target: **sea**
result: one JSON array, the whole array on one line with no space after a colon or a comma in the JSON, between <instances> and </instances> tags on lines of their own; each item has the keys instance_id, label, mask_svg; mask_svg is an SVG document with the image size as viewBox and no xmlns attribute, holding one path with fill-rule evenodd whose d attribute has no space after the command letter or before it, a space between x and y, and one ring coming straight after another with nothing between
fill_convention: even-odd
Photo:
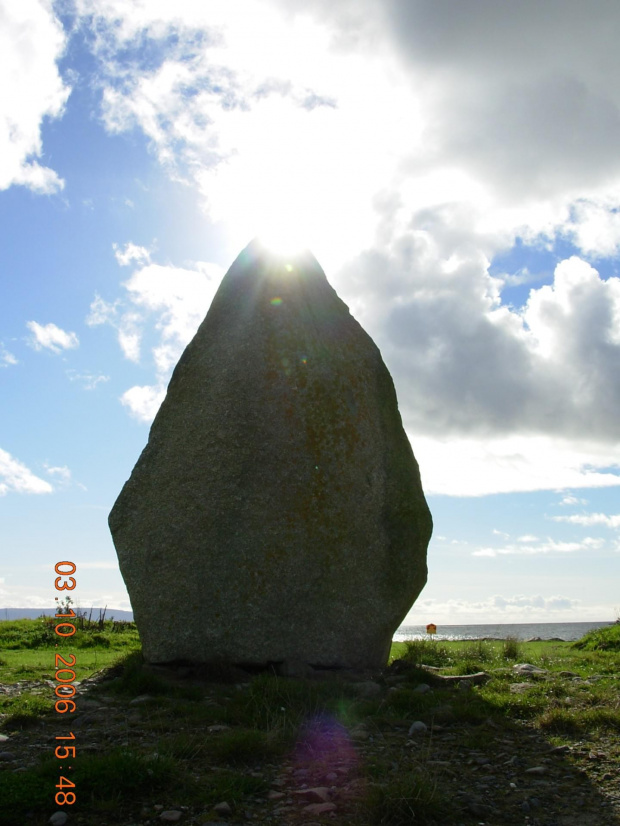
<instances>
[{"instance_id":1,"label":"sea","mask_svg":"<svg viewBox=\"0 0 620 826\"><path fill-rule=\"evenodd\" d=\"M507 624L449 625L436 625L437 630L434 639L441 640L505 639L511 637L521 640L538 638L542 640L559 639L565 641L576 641L590 630L615 624L608 621L594 622L533 623ZM25 618L37 618L43 614L53 616L57 609L30 609L0 608L0 620L11 620ZM425 625L404 625L397 629L393 639L397 641L428 638ZM133 612L116 609L106 609L106 619L133 621ZM93 620L98 619L105 609L99 608L87 609L79 608L80 612L86 610L87 615L91 614Z\"/></svg>"},{"instance_id":2,"label":"sea","mask_svg":"<svg viewBox=\"0 0 620 826\"><path fill-rule=\"evenodd\" d=\"M436 625L436 633L432 636L436 641L461 640L494 639L504 640L510 637L523 641L535 639L550 640L576 641L585 635L588 631L613 625L613 622L558 622L554 623L485 624L475 625ZM393 639L399 641L418 639L429 639L425 625L402 625L396 632Z\"/></svg>"}]
</instances>

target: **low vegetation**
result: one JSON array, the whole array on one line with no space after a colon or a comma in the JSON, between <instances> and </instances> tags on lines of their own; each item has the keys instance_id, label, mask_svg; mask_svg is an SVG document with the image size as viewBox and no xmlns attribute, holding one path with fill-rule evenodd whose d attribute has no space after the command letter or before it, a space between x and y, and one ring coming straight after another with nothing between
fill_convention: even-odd
<instances>
[{"instance_id":1,"label":"low vegetation","mask_svg":"<svg viewBox=\"0 0 620 826\"><path fill-rule=\"evenodd\" d=\"M243 822L245 809L264 805L283 764L303 766L306 785L325 785L324 776L337 777L332 765L348 765L350 788L357 792L331 816L330 823L366 826L481 822L481 812L461 794L465 768L496 743L516 742L526 730L550 746L571 748L588 737L617 744L620 731L620 694L618 680L620 625L590 633L577 643L501 641L439 642L427 639L393 644L391 666L373 679L377 686L337 679L324 681L289 680L267 673L243 678L223 666L217 680L174 679L144 666L137 631L132 623L84 622L73 637L59 642L48 619L0 622L0 694L0 732L10 736L0 750L27 737L34 754L38 737L47 744L60 718L54 709L54 652L75 653L77 682L96 678L76 702L106 703L107 726L97 730L103 745L80 753L71 776L80 794L82 824L157 822L154 803L168 801L188 812L203 808L205 824L213 817L212 807L225 800L230 806L229 822ZM56 809L50 792L58 778L58 760L50 756L51 746L39 750L41 758L18 773L0 763L0 822L42 826ZM542 670L522 675L515 668L518 663L529 663ZM409 730L415 720L425 724L419 740ZM480 671L488 676L478 685L466 679ZM454 784L448 767L453 754L457 762ZM449 752L436 738L449 732ZM517 821L507 809L501 822L510 824ZM84 742L87 729L75 728ZM95 736L89 723L88 738Z\"/></svg>"}]
</instances>

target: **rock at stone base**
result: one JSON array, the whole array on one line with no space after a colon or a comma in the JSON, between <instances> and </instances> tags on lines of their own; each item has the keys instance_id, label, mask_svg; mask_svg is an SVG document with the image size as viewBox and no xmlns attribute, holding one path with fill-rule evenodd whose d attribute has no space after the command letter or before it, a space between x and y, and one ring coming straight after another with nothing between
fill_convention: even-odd
<instances>
[{"instance_id":1,"label":"rock at stone base","mask_svg":"<svg viewBox=\"0 0 620 826\"><path fill-rule=\"evenodd\" d=\"M349 313L309 251L289 260L274 257L255 240L241 253L224 278L203 323L178 362L146 446L110 514L109 522L147 663L223 661L252 666L304 663L325 668L381 668L386 664L393 635L426 582L426 552L432 526L416 462L402 424L392 380L375 344Z\"/></svg>"}]
</instances>

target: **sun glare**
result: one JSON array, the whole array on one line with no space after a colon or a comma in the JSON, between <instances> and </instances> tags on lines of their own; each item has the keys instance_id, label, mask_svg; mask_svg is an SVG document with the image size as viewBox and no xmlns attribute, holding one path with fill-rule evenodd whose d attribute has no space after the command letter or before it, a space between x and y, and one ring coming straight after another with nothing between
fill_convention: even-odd
<instances>
[{"instance_id":1,"label":"sun glare","mask_svg":"<svg viewBox=\"0 0 620 826\"><path fill-rule=\"evenodd\" d=\"M294 257L300 255L303 251L309 247L307 239L299 232L282 226L259 232L257 236L260 243L272 253L280 257Z\"/></svg>"}]
</instances>

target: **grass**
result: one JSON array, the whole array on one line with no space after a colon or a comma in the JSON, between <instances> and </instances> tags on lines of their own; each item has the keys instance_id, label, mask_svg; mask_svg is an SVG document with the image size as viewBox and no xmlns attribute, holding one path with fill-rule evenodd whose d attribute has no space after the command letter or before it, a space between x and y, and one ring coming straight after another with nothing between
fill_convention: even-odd
<instances>
[{"instance_id":1,"label":"grass","mask_svg":"<svg viewBox=\"0 0 620 826\"><path fill-rule=\"evenodd\" d=\"M580 640L574 643L573 647L578 650L595 651L613 651L620 652L620 621L614 625L606 628L593 630L589 632Z\"/></svg>"},{"instance_id":2,"label":"grass","mask_svg":"<svg viewBox=\"0 0 620 826\"><path fill-rule=\"evenodd\" d=\"M421 640L393 644L391 660L401 660L385 672L385 689L378 698L363 699L355 685L344 681L306 681L285 679L265 672L240 685L209 681L197 685L167 680L144 667L135 626L102 623L79 629L74 638L57 642L43 621L0 622L0 682L9 684L22 680L52 680L55 653L76 654L76 678L82 680L107 667L114 678L89 690L89 697L116 697L117 707L131 717L133 697L147 694L151 699L141 703L139 728L127 718L122 743L106 744L103 754L81 753L73 776L83 805L98 816L123 816L127 822L138 819L137 801L171 799L182 805L210 807L223 800L242 813L244 802L267 794L270 773L288 755L302 753L310 766L331 759L327 743L337 757L351 749L351 733L362 724L378 743L394 729L406 730L414 719L432 725L462 726L455 749L484 749L492 737L515 731L525 723L552 742L620 732L618 630L616 626L591 633L578 643L499 641L445 642ZM388 747L382 747L357 766L364 791L360 793L355 822L363 826L397 826L413 821L423 825L464 820L427 762L429 752L416 750L412 760L396 768ZM25 812L43 818L28 821L37 826L49 815L51 779L58 776L57 760L46 760L24 772L3 771L0 787L0 812L17 813L15 823L22 823ZM50 686L42 686L13 697L0 694L0 728L9 733L35 728L52 717L55 697ZM446 676L486 671L491 677L486 683L462 691L457 682L447 685L429 666ZM515 662L529 662L547 670L540 678L514 673ZM512 685L531 682L521 693L512 692ZM422 682L431 686L434 691L416 691Z\"/></svg>"},{"instance_id":3,"label":"grass","mask_svg":"<svg viewBox=\"0 0 620 826\"><path fill-rule=\"evenodd\" d=\"M423 826L437 823L437 819L449 813L451 807L439 793L437 778L417 767L401 773L390 773L387 766L375 763L374 770L377 778L376 782L372 782L364 802L364 812L361 816L372 823L393 826L409 826L414 822Z\"/></svg>"}]
</instances>

